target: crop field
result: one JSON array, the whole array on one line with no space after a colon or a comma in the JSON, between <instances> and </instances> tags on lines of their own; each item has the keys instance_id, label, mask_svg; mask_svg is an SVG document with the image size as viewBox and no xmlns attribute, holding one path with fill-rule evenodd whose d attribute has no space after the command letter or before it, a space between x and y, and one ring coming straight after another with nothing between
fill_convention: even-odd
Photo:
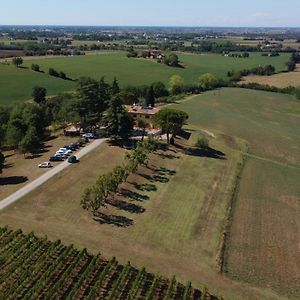
<instances>
[{"instance_id":1,"label":"crop field","mask_svg":"<svg viewBox=\"0 0 300 300\"><path fill-rule=\"evenodd\" d=\"M287 87L289 86L300 87L300 66L298 66L296 70L293 72L289 72L276 74L269 76L258 76L252 75L244 77L240 83L255 83L264 84L281 88Z\"/></svg>"},{"instance_id":2,"label":"crop field","mask_svg":"<svg viewBox=\"0 0 300 300\"><path fill-rule=\"evenodd\" d=\"M41 58L42 59L25 60L23 65L29 69L17 68L11 65L0 64L0 104L7 104L32 98L31 97L32 88L36 85L45 86L48 91L48 95L55 95L60 92L74 90L76 86L74 82L59 79L46 75L50 66L58 71L64 71L70 78L75 79L84 76L88 76L99 80L103 75L110 82L116 76L122 86L129 85L135 85L150 84L156 81L162 81L167 84L171 76L177 74L183 77L187 84L197 83L198 78L201 74L209 72L214 74L218 77L226 78L228 71L254 67L260 65L273 64L278 72L286 69L285 62L288 61L289 54L283 54L279 57L262 57L260 53L251 54L250 58L245 59L237 58L224 57L220 55L210 54L196 55L180 54L180 59L186 68L174 68L159 64L155 60L137 59L131 59L127 58L125 53L106 53L108 52L97 55L92 55L69 57L61 57L49 59ZM39 64L45 73L36 73L30 70L31 63Z\"/></svg>"},{"instance_id":3,"label":"crop field","mask_svg":"<svg viewBox=\"0 0 300 300\"><path fill-rule=\"evenodd\" d=\"M174 106L190 113L190 122L195 125L217 131L221 135L238 137L248 142L249 152L245 153L246 161L235 203L231 229L227 247L227 255L225 263L229 277L238 280L265 287L271 287L281 294L288 295L292 298L298 299L300 294L299 275L300 264L298 239L299 235L300 193L299 185L300 177L300 130L299 126L300 116L300 103L293 97L279 94L239 89L224 89L197 96L191 100L180 103ZM230 137L227 142L232 143Z\"/></svg>"},{"instance_id":4,"label":"crop field","mask_svg":"<svg viewBox=\"0 0 300 300\"><path fill-rule=\"evenodd\" d=\"M125 265L119 264L115 257L107 261L100 253L94 256L88 253L86 249L78 250L73 245L65 246L58 240L52 243L45 238L39 238L32 234L24 234L21 230L13 231L7 228L0 228L0 264L1 268L0 275L0 299L8 299L127 299L194 299L219 299L211 295L206 291L201 291L192 287L190 283L184 285L176 281L175 276L170 280L161 276L146 272L145 267L139 270L132 267L129 262Z\"/></svg>"}]
</instances>

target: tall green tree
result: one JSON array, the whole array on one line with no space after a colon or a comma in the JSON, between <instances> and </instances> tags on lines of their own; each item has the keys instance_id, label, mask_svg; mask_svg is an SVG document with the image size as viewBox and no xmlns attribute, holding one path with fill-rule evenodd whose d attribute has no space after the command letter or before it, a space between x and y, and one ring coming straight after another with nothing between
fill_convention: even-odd
<instances>
[{"instance_id":1,"label":"tall green tree","mask_svg":"<svg viewBox=\"0 0 300 300\"><path fill-rule=\"evenodd\" d=\"M183 86L184 82L183 78L181 76L177 75L173 75L170 79L169 83L169 87L172 94L180 94L182 91Z\"/></svg>"},{"instance_id":2,"label":"tall green tree","mask_svg":"<svg viewBox=\"0 0 300 300\"><path fill-rule=\"evenodd\" d=\"M146 97L147 106L149 106L154 107L155 105L155 98L153 86L151 85L148 89Z\"/></svg>"},{"instance_id":3,"label":"tall green tree","mask_svg":"<svg viewBox=\"0 0 300 300\"><path fill-rule=\"evenodd\" d=\"M160 110L157 114L156 113L153 119L154 123L164 131L167 135L167 142L170 143L170 134L172 134L172 138L175 138L176 135L185 123L188 118L188 114L185 112L180 110L174 109L166 109L168 108Z\"/></svg>"},{"instance_id":4,"label":"tall green tree","mask_svg":"<svg viewBox=\"0 0 300 300\"><path fill-rule=\"evenodd\" d=\"M212 74L211 73L207 73L202 75L199 77L199 85L202 89L206 90L211 89L215 86L217 82L217 78Z\"/></svg>"},{"instance_id":5,"label":"tall green tree","mask_svg":"<svg viewBox=\"0 0 300 300\"><path fill-rule=\"evenodd\" d=\"M146 121L143 119L138 119L137 126L142 129L142 140L143 142L146 133L146 129L148 125Z\"/></svg>"},{"instance_id":6,"label":"tall green tree","mask_svg":"<svg viewBox=\"0 0 300 300\"><path fill-rule=\"evenodd\" d=\"M123 105L122 100L119 95L117 95L111 99L108 110L107 110L105 115L104 122L107 127L107 132L111 138L116 139L127 139L129 136L130 132L133 128L133 120L132 118L126 110Z\"/></svg>"},{"instance_id":7,"label":"tall green tree","mask_svg":"<svg viewBox=\"0 0 300 300\"><path fill-rule=\"evenodd\" d=\"M164 83L160 81L152 83L153 91L154 89L154 94L155 98L165 97L169 95L169 93Z\"/></svg>"},{"instance_id":8,"label":"tall green tree","mask_svg":"<svg viewBox=\"0 0 300 300\"><path fill-rule=\"evenodd\" d=\"M110 85L105 82L104 77L99 81L90 78L84 77L79 79L77 87L77 101L74 108L76 110L80 117L84 126L91 126L100 121L103 113L107 107L111 96L111 89Z\"/></svg>"},{"instance_id":9,"label":"tall green tree","mask_svg":"<svg viewBox=\"0 0 300 300\"><path fill-rule=\"evenodd\" d=\"M34 102L37 102L35 103L39 104L45 101L46 100L46 96L47 92L46 88L38 86L35 86L33 89L32 95Z\"/></svg>"},{"instance_id":10,"label":"tall green tree","mask_svg":"<svg viewBox=\"0 0 300 300\"><path fill-rule=\"evenodd\" d=\"M23 59L20 57L14 57L12 61L13 63L16 67L20 67L23 63Z\"/></svg>"},{"instance_id":11,"label":"tall green tree","mask_svg":"<svg viewBox=\"0 0 300 300\"><path fill-rule=\"evenodd\" d=\"M21 141L20 140L19 146L18 148L19 152L24 154L25 157L26 153L34 153L39 147L39 138L38 138L36 129L34 127L30 127L27 131L25 135Z\"/></svg>"},{"instance_id":12,"label":"tall green tree","mask_svg":"<svg viewBox=\"0 0 300 300\"><path fill-rule=\"evenodd\" d=\"M120 88L117 80L115 76L111 87L111 92L113 96L119 94L120 92Z\"/></svg>"}]
</instances>

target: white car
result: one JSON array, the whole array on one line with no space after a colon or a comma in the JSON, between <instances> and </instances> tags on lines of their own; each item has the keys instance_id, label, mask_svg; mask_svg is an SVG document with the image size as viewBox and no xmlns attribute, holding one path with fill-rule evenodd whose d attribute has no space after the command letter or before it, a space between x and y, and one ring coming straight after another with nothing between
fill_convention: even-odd
<instances>
[{"instance_id":1,"label":"white car","mask_svg":"<svg viewBox=\"0 0 300 300\"><path fill-rule=\"evenodd\" d=\"M37 166L40 168L51 168L52 166L50 162L44 162L40 164Z\"/></svg>"},{"instance_id":2,"label":"white car","mask_svg":"<svg viewBox=\"0 0 300 300\"><path fill-rule=\"evenodd\" d=\"M60 154L67 155L71 154L73 152L70 150L61 150L61 149L57 151L56 154Z\"/></svg>"},{"instance_id":3,"label":"white car","mask_svg":"<svg viewBox=\"0 0 300 300\"><path fill-rule=\"evenodd\" d=\"M94 138L94 134L92 133L86 133L82 135L83 138L87 138L92 139Z\"/></svg>"}]
</instances>

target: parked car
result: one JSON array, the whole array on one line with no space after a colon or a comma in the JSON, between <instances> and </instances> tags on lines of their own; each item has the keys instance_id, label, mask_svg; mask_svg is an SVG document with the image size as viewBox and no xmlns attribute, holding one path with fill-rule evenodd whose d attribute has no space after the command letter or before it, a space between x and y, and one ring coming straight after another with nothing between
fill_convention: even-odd
<instances>
[{"instance_id":1,"label":"parked car","mask_svg":"<svg viewBox=\"0 0 300 300\"><path fill-rule=\"evenodd\" d=\"M50 162L44 162L40 164L37 166L40 168L51 168L52 166Z\"/></svg>"},{"instance_id":2,"label":"parked car","mask_svg":"<svg viewBox=\"0 0 300 300\"><path fill-rule=\"evenodd\" d=\"M52 162L59 161L63 161L64 159L64 157L59 155L55 156L50 157L49 161Z\"/></svg>"},{"instance_id":3,"label":"parked car","mask_svg":"<svg viewBox=\"0 0 300 300\"><path fill-rule=\"evenodd\" d=\"M71 149L67 148L61 148L57 151L62 151L71 153L73 151Z\"/></svg>"},{"instance_id":4,"label":"parked car","mask_svg":"<svg viewBox=\"0 0 300 300\"><path fill-rule=\"evenodd\" d=\"M67 161L69 162L67 163L73 163L71 164L78 162L76 156L70 156Z\"/></svg>"},{"instance_id":5,"label":"parked car","mask_svg":"<svg viewBox=\"0 0 300 300\"><path fill-rule=\"evenodd\" d=\"M67 155L62 153L57 153L53 156L55 157L59 157L63 159L67 158Z\"/></svg>"},{"instance_id":6,"label":"parked car","mask_svg":"<svg viewBox=\"0 0 300 300\"><path fill-rule=\"evenodd\" d=\"M94 134L92 133L86 133L81 136L84 138L92 139L95 138Z\"/></svg>"},{"instance_id":7,"label":"parked car","mask_svg":"<svg viewBox=\"0 0 300 300\"><path fill-rule=\"evenodd\" d=\"M61 149L57 151L56 154L60 154L69 155L73 152L70 150L61 150Z\"/></svg>"}]
</instances>

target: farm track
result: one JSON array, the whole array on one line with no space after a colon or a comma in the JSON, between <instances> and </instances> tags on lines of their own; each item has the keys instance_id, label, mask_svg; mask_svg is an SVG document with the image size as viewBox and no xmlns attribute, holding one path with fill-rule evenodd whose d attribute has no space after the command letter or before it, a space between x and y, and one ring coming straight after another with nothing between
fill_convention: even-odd
<instances>
[{"instance_id":1,"label":"farm track","mask_svg":"<svg viewBox=\"0 0 300 300\"><path fill-rule=\"evenodd\" d=\"M200 299L202 292L189 286L185 286L176 282L175 277L171 280L146 272L145 269L137 270L128 263L126 266L122 265L114 258L109 261L103 259L100 255L92 256L84 249L80 251L71 246L65 247L58 241L53 243L44 238L38 238L32 234L26 235L19 230L14 232L6 228L0 228L0 264L1 268L0 275L0 299L100 299L120 299L124 300L135 299ZM206 292L206 299L219 299Z\"/></svg>"}]
</instances>

